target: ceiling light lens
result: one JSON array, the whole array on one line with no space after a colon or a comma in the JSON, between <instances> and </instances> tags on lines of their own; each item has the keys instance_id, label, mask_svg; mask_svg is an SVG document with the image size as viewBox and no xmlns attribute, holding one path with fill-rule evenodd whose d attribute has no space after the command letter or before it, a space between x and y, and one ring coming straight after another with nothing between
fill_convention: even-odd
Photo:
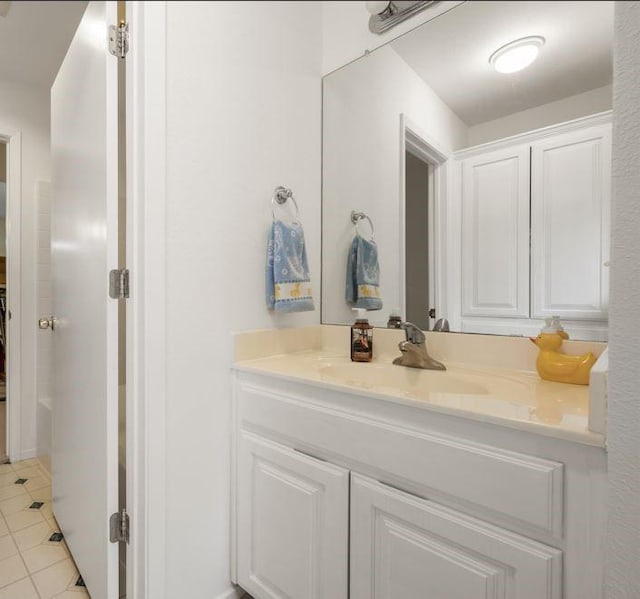
<instances>
[{"instance_id":1,"label":"ceiling light lens","mask_svg":"<svg viewBox=\"0 0 640 599\"><path fill-rule=\"evenodd\" d=\"M534 36L513 41L499 49L491 55L489 61L498 73L511 73L519 71L525 68L534 62L538 55L540 48L545 42L544 38L538 36Z\"/></svg>"}]
</instances>

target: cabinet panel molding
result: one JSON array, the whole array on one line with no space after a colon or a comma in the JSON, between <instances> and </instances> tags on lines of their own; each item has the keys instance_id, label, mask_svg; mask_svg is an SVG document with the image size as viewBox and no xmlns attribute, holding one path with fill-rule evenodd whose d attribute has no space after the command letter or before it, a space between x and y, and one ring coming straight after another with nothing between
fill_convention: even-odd
<instances>
[{"instance_id":1,"label":"cabinet panel molding","mask_svg":"<svg viewBox=\"0 0 640 599\"><path fill-rule=\"evenodd\" d=\"M529 221L530 145L521 145L467 158L461 163L462 227L462 314L468 316L475 315L513 317L529 317Z\"/></svg>"},{"instance_id":2,"label":"cabinet panel molding","mask_svg":"<svg viewBox=\"0 0 640 599\"><path fill-rule=\"evenodd\" d=\"M566 319L583 320L606 320L609 282L608 269L610 234L611 160L611 125L600 125L538 141L532 147L532 316L538 318L558 315Z\"/></svg>"},{"instance_id":3,"label":"cabinet panel molding","mask_svg":"<svg viewBox=\"0 0 640 599\"><path fill-rule=\"evenodd\" d=\"M239 584L258 599L347 599L348 527L349 475L347 470L315 459L242 430L239 436L237 485L237 563Z\"/></svg>"},{"instance_id":4,"label":"cabinet panel molding","mask_svg":"<svg viewBox=\"0 0 640 599\"><path fill-rule=\"evenodd\" d=\"M351 478L351 558L350 599L394 599L398 597L427 597L457 599L562 599L562 552L556 549L470 517L427 500L421 499L391 488L363 476L353 474Z\"/></svg>"},{"instance_id":5,"label":"cabinet panel molding","mask_svg":"<svg viewBox=\"0 0 640 599\"><path fill-rule=\"evenodd\" d=\"M375 464L380 470L509 517L558 537L563 533L563 467L561 463L514 452L430 431L415 430L402 426L365 417L359 414L318 404L311 400L273 391L265 387L243 382L239 385L240 417L244 426L254 426L301 443L362 464Z\"/></svg>"}]
</instances>

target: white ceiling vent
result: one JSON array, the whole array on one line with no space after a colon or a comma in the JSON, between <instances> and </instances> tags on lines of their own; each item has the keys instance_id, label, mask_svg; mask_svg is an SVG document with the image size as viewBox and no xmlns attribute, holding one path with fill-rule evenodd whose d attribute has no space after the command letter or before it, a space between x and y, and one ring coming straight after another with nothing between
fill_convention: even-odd
<instances>
[{"instance_id":1,"label":"white ceiling vent","mask_svg":"<svg viewBox=\"0 0 640 599\"><path fill-rule=\"evenodd\" d=\"M0 2L0 17L6 17L7 14L9 10L11 3L12 2L7 0L3 0L1 1Z\"/></svg>"}]
</instances>

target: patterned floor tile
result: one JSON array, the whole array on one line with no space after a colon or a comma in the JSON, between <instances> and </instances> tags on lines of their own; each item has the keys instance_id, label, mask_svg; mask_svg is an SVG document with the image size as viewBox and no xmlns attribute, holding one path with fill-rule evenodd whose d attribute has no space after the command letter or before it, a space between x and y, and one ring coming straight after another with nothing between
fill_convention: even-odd
<instances>
[{"instance_id":1,"label":"patterned floor tile","mask_svg":"<svg viewBox=\"0 0 640 599\"><path fill-rule=\"evenodd\" d=\"M0 561L0 587L6 586L19 580L27 576L27 572L22 559L18 553L12 556Z\"/></svg>"},{"instance_id":2,"label":"patterned floor tile","mask_svg":"<svg viewBox=\"0 0 640 599\"><path fill-rule=\"evenodd\" d=\"M53 565L70 557L63 546L48 545L39 545L28 550L22 553L22 557L29 572L34 573Z\"/></svg>"},{"instance_id":3,"label":"patterned floor tile","mask_svg":"<svg viewBox=\"0 0 640 599\"><path fill-rule=\"evenodd\" d=\"M0 511L5 517L12 514L25 510L34 501L29 494L22 494L7 500L0 501Z\"/></svg>"},{"instance_id":4,"label":"patterned floor tile","mask_svg":"<svg viewBox=\"0 0 640 599\"><path fill-rule=\"evenodd\" d=\"M41 514L36 510L23 510L23 511L12 514L5 517L6 524L12 533L45 521Z\"/></svg>"},{"instance_id":5,"label":"patterned floor tile","mask_svg":"<svg viewBox=\"0 0 640 599\"><path fill-rule=\"evenodd\" d=\"M66 559L58 563L32 575L33 580L37 590L43 599L50 599L60 594L68 589L78 576L77 571L71 559Z\"/></svg>"},{"instance_id":6,"label":"patterned floor tile","mask_svg":"<svg viewBox=\"0 0 640 599\"><path fill-rule=\"evenodd\" d=\"M51 540L52 535L61 531L53 516L51 493L51 480L36 460L27 460L13 464L0 464L0 599L91 599L86 588L74 586L79 575L64 538ZM15 484L17 479L23 479L24 484Z\"/></svg>"},{"instance_id":7,"label":"patterned floor tile","mask_svg":"<svg viewBox=\"0 0 640 599\"><path fill-rule=\"evenodd\" d=\"M40 522L40 523L13 533L13 537L20 551L23 552L31 548L46 542L54 531L53 530L48 522Z\"/></svg>"},{"instance_id":8,"label":"patterned floor tile","mask_svg":"<svg viewBox=\"0 0 640 599\"><path fill-rule=\"evenodd\" d=\"M18 553L18 549L12 536L10 534L0 537L0 560L3 560L14 555Z\"/></svg>"},{"instance_id":9,"label":"patterned floor tile","mask_svg":"<svg viewBox=\"0 0 640 599\"><path fill-rule=\"evenodd\" d=\"M0 589L0 599L40 599L30 578L24 578L19 581Z\"/></svg>"}]
</instances>

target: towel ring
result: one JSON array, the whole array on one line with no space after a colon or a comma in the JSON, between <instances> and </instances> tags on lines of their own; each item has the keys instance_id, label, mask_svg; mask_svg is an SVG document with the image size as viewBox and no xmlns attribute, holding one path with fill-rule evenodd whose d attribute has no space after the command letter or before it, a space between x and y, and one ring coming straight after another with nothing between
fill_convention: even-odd
<instances>
[{"instance_id":1,"label":"towel ring","mask_svg":"<svg viewBox=\"0 0 640 599\"><path fill-rule=\"evenodd\" d=\"M370 227L371 233L370 239L373 239L374 235L374 226L372 221L370 217L364 213L360 212L352 211L351 214L351 221L354 225L358 234L359 234L358 225L360 221L364 220L368 221Z\"/></svg>"},{"instance_id":2,"label":"towel ring","mask_svg":"<svg viewBox=\"0 0 640 599\"><path fill-rule=\"evenodd\" d=\"M282 186L278 186L275 190L274 195L271 201L272 207L272 217L275 221L275 210L276 206L283 206L289 200L291 200L294 206L295 210L295 215L294 222L298 222L299 213L299 209L296 201L294 197L291 189Z\"/></svg>"}]
</instances>

